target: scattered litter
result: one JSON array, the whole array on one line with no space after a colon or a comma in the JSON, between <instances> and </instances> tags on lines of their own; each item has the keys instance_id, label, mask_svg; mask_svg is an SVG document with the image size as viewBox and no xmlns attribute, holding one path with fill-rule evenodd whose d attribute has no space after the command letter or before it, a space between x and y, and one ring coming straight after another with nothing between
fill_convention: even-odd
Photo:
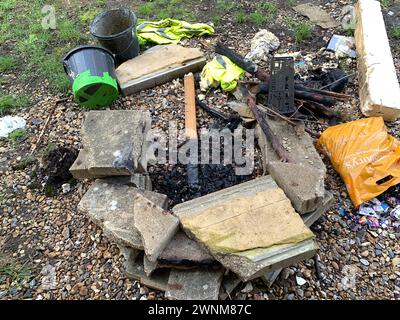
<instances>
[{"instance_id":1,"label":"scattered litter","mask_svg":"<svg viewBox=\"0 0 400 320\"><path fill-rule=\"evenodd\" d=\"M325 29L328 29L338 27L340 24L340 22L333 19L326 11L322 9L318 6L311 3L307 3L305 4L301 4L294 7L293 8L296 12L300 14L309 18L311 22L316 24Z\"/></svg>"},{"instance_id":2,"label":"scattered litter","mask_svg":"<svg viewBox=\"0 0 400 320\"><path fill-rule=\"evenodd\" d=\"M0 119L0 137L4 138L8 137L8 134L18 129L24 128L26 125L26 121L22 117L16 116L12 116L8 115L1 118Z\"/></svg>"},{"instance_id":3,"label":"scattered litter","mask_svg":"<svg viewBox=\"0 0 400 320\"><path fill-rule=\"evenodd\" d=\"M333 35L329 41L327 45L327 50L331 50L337 54L338 58L346 57L347 56L352 58L356 58L355 44L355 40L354 37L348 37L340 35Z\"/></svg>"},{"instance_id":4,"label":"scattered litter","mask_svg":"<svg viewBox=\"0 0 400 320\"><path fill-rule=\"evenodd\" d=\"M66 184L62 184L62 192L65 194L69 193L71 189L71 185L68 183L64 183Z\"/></svg>"},{"instance_id":5,"label":"scattered litter","mask_svg":"<svg viewBox=\"0 0 400 320\"><path fill-rule=\"evenodd\" d=\"M347 75L343 70L339 69L333 69L327 72L322 72L319 76L322 85L321 89L324 89L335 92L342 92L345 88L347 84L349 79Z\"/></svg>"},{"instance_id":6,"label":"scattered litter","mask_svg":"<svg viewBox=\"0 0 400 320\"><path fill-rule=\"evenodd\" d=\"M281 114L285 115L289 115L293 114L296 110L294 104L294 63L293 58L289 57L274 57L271 63L271 76L269 85L268 100L268 105L275 111Z\"/></svg>"},{"instance_id":7,"label":"scattered litter","mask_svg":"<svg viewBox=\"0 0 400 320\"><path fill-rule=\"evenodd\" d=\"M219 86L225 91L232 91L237 87L237 82L243 75L245 71L232 62L229 58L221 55L217 55L213 60L207 63L204 67L202 71L201 76L200 86L202 91L206 91L208 88L213 87L215 88Z\"/></svg>"},{"instance_id":8,"label":"scattered litter","mask_svg":"<svg viewBox=\"0 0 400 320\"><path fill-rule=\"evenodd\" d=\"M363 203L374 198L396 184L400 183L400 142L396 139L388 134L382 117L373 117L361 119L351 122L331 127L324 131L317 142L317 148L327 156L329 157L336 171L340 174L346 185L351 199L354 205L358 206Z\"/></svg>"},{"instance_id":9,"label":"scattered litter","mask_svg":"<svg viewBox=\"0 0 400 320\"><path fill-rule=\"evenodd\" d=\"M271 32L265 29L263 29L257 32L251 41L251 50L245 57L245 58L254 62L255 63L259 63L263 61L267 61L268 54L269 54L278 49L280 45L279 39Z\"/></svg>"},{"instance_id":10,"label":"scattered litter","mask_svg":"<svg viewBox=\"0 0 400 320\"><path fill-rule=\"evenodd\" d=\"M184 21L167 18L159 21L143 21L138 24L137 29L138 38L141 45L145 45L149 43L164 44L177 44L184 38L190 38L194 36L213 35L215 31L213 27L210 25L202 23L189 23Z\"/></svg>"}]
</instances>

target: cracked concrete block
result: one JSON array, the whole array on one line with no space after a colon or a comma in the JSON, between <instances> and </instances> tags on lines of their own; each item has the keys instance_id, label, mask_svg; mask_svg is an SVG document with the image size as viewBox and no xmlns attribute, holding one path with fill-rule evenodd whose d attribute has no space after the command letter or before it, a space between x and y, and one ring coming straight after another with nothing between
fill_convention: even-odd
<instances>
[{"instance_id":1,"label":"cracked concrete block","mask_svg":"<svg viewBox=\"0 0 400 320\"><path fill-rule=\"evenodd\" d=\"M145 254L144 257L143 262L144 270L147 276L151 276L151 275L155 270L159 268L159 265L157 261L154 262L149 260L147 256Z\"/></svg>"},{"instance_id":2,"label":"cracked concrete block","mask_svg":"<svg viewBox=\"0 0 400 320\"><path fill-rule=\"evenodd\" d=\"M307 132L297 133L294 127L283 121L267 119L267 121L275 135L281 138L282 143L288 154L289 158L289 162L285 163L281 162L259 126L257 126L256 135L261 150L263 155L263 161L264 171L267 171L274 179L280 188L282 188L294 207L298 213L303 214L314 211L319 207L323 200L325 195L325 182L326 168L321 158L316 150L312 139Z\"/></svg>"},{"instance_id":3,"label":"cracked concrete block","mask_svg":"<svg viewBox=\"0 0 400 320\"><path fill-rule=\"evenodd\" d=\"M142 173L147 171L147 151L149 144L146 140L146 136L151 127L151 119L150 115L147 111L131 110L108 110L106 111L91 111L86 114L81 130L83 147L74 163L69 170L76 179L99 178L111 176L131 175L135 173Z\"/></svg>"},{"instance_id":4,"label":"cracked concrete block","mask_svg":"<svg viewBox=\"0 0 400 320\"><path fill-rule=\"evenodd\" d=\"M127 260L123 263L124 273L128 278L140 281L142 285L158 290L163 291L167 290L169 276L171 271L167 269L159 269L154 271L151 276L147 275L144 269L143 257L138 257L140 258Z\"/></svg>"},{"instance_id":5,"label":"cracked concrete block","mask_svg":"<svg viewBox=\"0 0 400 320\"><path fill-rule=\"evenodd\" d=\"M164 210L153 202L148 199L141 194L137 194L133 200L134 206L134 225L141 235L144 248L147 258L152 262L156 262L158 257L169 243L179 228L179 220L169 212Z\"/></svg>"},{"instance_id":6,"label":"cracked concrete block","mask_svg":"<svg viewBox=\"0 0 400 320\"><path fill-rule=\"evenodd\" d=\"M294 263L312 256L317 249L313 233L304 224L300 217L294 210L289 200L270 176L264 176L178 205L173 208L174 214L179 217L183 229L189 236L194 238L208 250L223 266L237 274L244 282L259 277L268 271L277 269Z\"/></svg>"},{"instance_id":7,"label":"cracked concrete block","mask_svg":"<svg viewBox=\"0 0 400 320\"><path fill-rule=\"evenodd\" d=\"M122 184L134 187L141 189L152 191L152 184L149 174L144 174L136 173L130 176L125 176L111 177L107 180L111 181L116 184Z\"/></svg>"},{"instance_id":8,"label":"cracked concrete block","mask_svg":"<svg viewBox=\"0 0 400 320\"><path fill-rule=\"evenodd\" d=\"M164 297L175 300L218 300L221 283L224 272L223 267L216 270L209 269L187 270L178 270L172 269L168 281L168 286Z\"/></svg>"},{"instance_id":9,"label":"cracked concrete block","mask_svg":"<svg viewBox=\"0 0 400 320\"><path fill-rule=\"evenodd\" d=\"M231 295L233 291L237 288L242 281L234 274L231 271L228 275L224 276L221 287L220 294L220 299L222 300L226 300L227 298L231 298Z\"/></svg>"},{"instance_id":10,"label":"cracked concrete block","mask_svg":"<svg viewBox=\"0 0 400 320\"><path fill-rule=\"evenodd\" d=\"M99 179L94 182L79 203L78 208L83 212L96 224L103 229L104 234L117 244L143 250L142 238L134 223L134 197L139 194L154 202L165 206L167 202L167 198L165 195L132 187L118 184L111 183L106 179Z\"/></svg>"},{"instance_id":11,"label":"cracked concrete block","mask_svg":"<svg viewBox=\"0 0 400 320\"><path fill-rule=\"evenodd\" d=\"M123 255L124 259L127 260L135 260L139 255L142 251L137 249L131 248L127 246L121 245L117 245L120 251L120 254Z\"/></svg>"},{"instance_id":12,"label":"cracked concrete block","mask_svg":"<svg viewBox=\"0 0 400 320\"><path fill-rule=\"evenodd\" d=\"M215 259L195 241L189 238L183 231L179 230L175 235L159 257L158 260L161 265L166 267L183 268L189 268L205 266L209 266L213 265L217 263Z\"/></svg>"}]
</instances>

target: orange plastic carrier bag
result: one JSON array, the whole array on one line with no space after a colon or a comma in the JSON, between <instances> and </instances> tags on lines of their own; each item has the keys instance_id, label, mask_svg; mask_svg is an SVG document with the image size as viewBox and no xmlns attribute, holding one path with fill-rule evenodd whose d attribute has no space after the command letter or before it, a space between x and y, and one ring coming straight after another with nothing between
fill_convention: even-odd
<instances>
[{"instance_id":1,"label":"orange plastic carrier bag","mask_svg":"<svg viewBox=\"0 0 400 320\"><path fill-rule=\"evenodd\" d=\"M318 150L330 158L332 164L335 169L341 176L345 183L351 199L354 205L358 206L364 202L368 201L382 193L392 186L400 183L400 142L392 136L388 134L382 117L371 117L331 127L324 131L317 142L317 146Z\"/></svg>"}]
</instances>

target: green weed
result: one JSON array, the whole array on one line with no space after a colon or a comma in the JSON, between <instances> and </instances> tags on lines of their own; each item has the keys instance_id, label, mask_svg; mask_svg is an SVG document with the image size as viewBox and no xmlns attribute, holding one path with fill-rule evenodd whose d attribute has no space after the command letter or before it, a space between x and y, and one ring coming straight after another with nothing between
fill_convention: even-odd
<instances>
[{"instance_id":1,"label":"green weed","mask_svg":"<svg viewBox=\"0 0 400 320\"><path fill-rule=\"evenodd\" d=\"M17 129L10 133L9 132L8 139L14 143L20 142L26 135L26 130L21 128L22 129Z\"/></svg>"},{"instance_id":2,"label":"green weed","mask_svg":"<svg viewBox=\"0 0 400 320\"><path fill-rule=\"evenodd\" d=\"M18 285L22 285L29 280L32 276L32 269L28 263L29 262L22 262L3 253L0 253L0 284L4 284L7 280L15 283Z\"/></svg>"},{"instance_id":3,"label":"green weed","mask_svg":"<svg viewBox=\"0 0 400 320\"><path fill-rule=\"evenodd\" d=\"M263 24L267 21L267 17L265 15L258 11L256 11L250 14L250 21L258 26L259 26Z\"/></svg>"},{"instance_id":4,"label":"green weed","mask_svg":"<svg viewBox=\"0 0 400 320\"><path fill-rule=\"evenodd\" d=\"M305 22L299 22L295 27L295 39L296 43L299 43L305 40L309 40L312 36L312 27L309 23Z\"/></svg>"},{"instance_id":5,"label":"green weed","mask_svg":"<svg viewBox=\"0 0 400 320\"><path fill-rule=\"evenodd\" d=\"M15 67L15 62L13 58L9 56L0 56L0 72L6 72L10 70Z\"/></svg>"},{"instance_id":6,"label":"green weed","mask_svg":"<svg viewBox=\"0 0 400 320\"><path fill-rule=\"evenodd\" d=\"M236 23L241 24L245 22L246 22L247 18L247 17L246 13L242 10L238 10L240 11L237 11L235 15L235 19Z\"/></svg>"},{"instance_id":7,"label":"green weed","mask_svg":"<svg viewBox=\"0 0 400 320\"><path fill-rule=\"evenodd\" d=\"M388 35L394 39L400 39L400 26L393 26L388 28Z\"/></svg>"},{"instance_id":8,"label":"green weed","mask_svg":"<svg viewBox=\"0 0 400 320\"><path fill-rule=\"evenodd\" d=\"M30 101L28 97L21 95L22 96L4 95L0 95L0 114L3 114L8 111L12 109L22 107L26 107L29 105Z\"/></svg>"}]
</instances>

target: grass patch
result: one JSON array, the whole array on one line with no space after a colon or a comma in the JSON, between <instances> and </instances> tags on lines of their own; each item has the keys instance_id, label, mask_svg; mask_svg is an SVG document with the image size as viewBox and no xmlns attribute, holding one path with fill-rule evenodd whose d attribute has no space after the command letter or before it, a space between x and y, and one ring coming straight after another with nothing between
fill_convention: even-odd
<instances>
[{"instance_id":1,"label":"grass patch","mask_svg":"<svg viewBox=\"0 0 400 320\"><path fill-rule=\"evenodd\" d=\"M21 128L13 131L8 135L8 139L14 143L15 143L19 142L25 138L26 134L27 134L25 129Z\"/></svg>"},{"instance_id":2,"label":"grass patch","mask_svg":"<svg viewBox=\"0 0 400 320\"><path fill-rule=\"evenodd\" d=\"M137 9L138 14L143 16L147 16L151 15L154 11L154 3L150 2L151 3L146 3L139 6Z\"/></svg>"},{"instance_id":3,"label":"grass patch","mask_svg":"<svg viewBox=\"0 0 400 320\"><path fill-rule=\"evenodd\" d=\"M3 284L7 282L7 280L12 282L18 285L22 285L29 280L32 276L32 270L27 262L24 263L3 253L0 253L0 284Z\"/></svg>"},{"instance_id":4,"label":"grass patch","mask_svg":"<svg viewBox=\"0 0 400 320\"><path fill-rule=\"evenodd\" d=\"M70 42L75 42L79 41L82 37L81 33L72 22L68 21L63 21L58 24L57 29L59 34L59 38L63 41Z\"/></svg>"},{"instance_id":5,"label":"grass patch","mask_svg":"<svg viewBox=\"0 0 400 320\"><path fill-rule=\"evenodd\" d=\"M269 18L272 18L277 12L277 8L275 4L271 2L259 2L256 6L256 7L258 11L263 12L267 14Z\"/></svg>"},{"instance_id":6,"label":"grass patch","mask_svg":"<svg viewBox=\"0 0 400 320\"><path fill-rule=\"evenodd\" d=\"M263 24L267 21L267 17L265 15L258 11L256 11L250 14L250 21L258 26L259 26Z\"/></svg>"},{"instance_id":7,"label":"grass patch","mask_svg":"<svg viewBox=\"0 0 400 320\"><path fill-rule=\"evenodd\" d=\"M79 16L81 23L86 24L92 21L101 11L100 9L91 9L89 10L88 10L84 13Z\"/></svg>"},{"instance_id":8,"label":"grass patch","mask_svg":"<svg viewBox=\"0 0 400 320\"><path fill-rule=\"evenodd\" d=\"M312 35L312 27L309 23L305 22L299 22L295 27L295 39L296 43L299 43L303 41L311 39Z\"/></svg>"},{"instance_id":9,"label":"grass patch","mask_svg":"<svg viewBox=\"0 0 400 320\"><path fill-rule=\"evenodd\" d=\"M247 16L245 12L243 11L245 10L240 10L236 12L235 17L235 22L239 24L241 24L245 22L246 22L247 18Z\"/></svg>"},{"instance_id":10,"label":"grass patch","mask_svg":"<svg viewBox=\"0 0 400 320\"><path fill-rule=\"evenodd\" d=\"M28 97L23 95L19 96L7 95L1 95L0 98L0 115L4 114L6 112L11 110L12 109L22 107L26 107L29 105L30 101Z\"/></svg>"},{"instance_id":11,"label":"grass patch","mask_svg":"<svg viewBox=\"0 0 400 320\"><path fill-rule=\"evenodd\" d=\"M254 12L250 14L249 18L251 22L258 26L260 26L268 21L273 19L277 12L277 8L275 4L271 2L258 2L255 7L255 11Z\"/></svg>"},{"instance_id":12,"label":"grass patch","mask_svg":"<svg viewBox=\"0 0 400 320\"><path fill-rule=\"evenodd\" d=\"M13 58L9 56L0 56L0 72L6 72L10 70L15 67L15 62Z\"/></svg>"},{"instance_id":13,"label":"grass patch","mask_svg":"<svg viewBox=\"0 0 400 320\"><path fill-rule=\"evenodd\" d=\"M388 35L392 38L397 40L400 39L400 26L393 26L388 28Z\"/></svg>"},{"instance_id":14,"label":"grass patch","mask_svg":"<svg viewBox=\"0 0 400 320\"><path fill-rule=\"evenodd\" d=\"M297 0L288 0L287 3L290 7L294 7L297 3Z\"/></svg>"},{"instance_id":15,"label":"grass patch","mask_svg":"<svg viewBox=\"0 0 400 320\"><path fill-rule=\"evenodd\" d=\"M42 8L45 2L41 0L20 0L16 1L8 0L2 0L0 7L0 45L8 40L16 46L10 47L14 59L22 66L19 78L22 82L36 84L48 80L51 93L62 93L70 89L61 61L62 56L75 46L90 42L91 38L87 31L87 22L106 5L103 1L93 1L86 5L83 14L78 1L74 1L66 8L65 2L60 0L52 1L51 5L55 7L56 19L56 30L42 28L42 19L47 20L49 12L42 13Z\"/></svg>"},{"instance_id":16,"label":"grass patch","mask_svg":"<svg viewBox=\"0 0 400 320\"><path fill-rule=\"evenodd\" d=\"M191 1L179 0L155 0L140 5L136 8L139 18L146 19L164 19L169 18L189 21L196 21L196 18L193 12L192 5Z\"/></svg>"},{"instance_id":17,"label":"grass patch","mask_svg":"<svg viewBox=\"0 0 400 320\"><path fill-rule=\"evenodd\" d=\"M285 17L284 20L284 24L290 29L294 31L294 35L296 43L298 44L303 41L308 40L312 37L312 26L309 22L305 22L303 21L299 22L295 21L292 17Z\"/></svg>"},{"instance_id":18,"label":"grass patch","mask_svg":"<svg viewBox=\"0 0 400 320\"><path fill-rule=\"evenodd\" d=\"M384 8L387 8L394 4L394 0L380 0L381 3Z\"/></svg>"}]
</instances>

